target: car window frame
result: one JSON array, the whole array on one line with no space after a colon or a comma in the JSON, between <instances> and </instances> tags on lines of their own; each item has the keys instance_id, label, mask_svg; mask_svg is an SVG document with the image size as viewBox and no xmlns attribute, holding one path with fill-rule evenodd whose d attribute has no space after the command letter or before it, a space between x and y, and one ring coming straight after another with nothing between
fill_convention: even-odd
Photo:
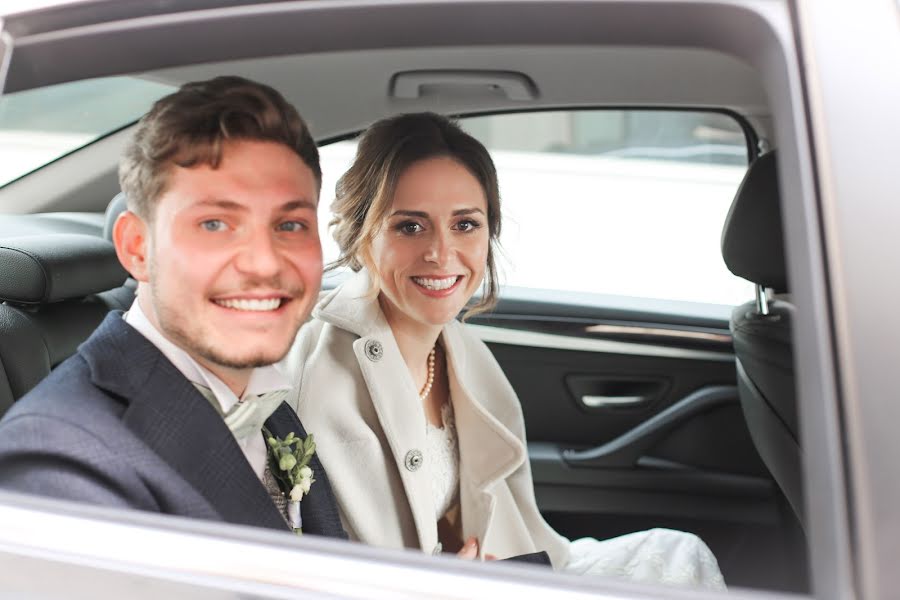
<instances>
[{"instance_id":1,"label":"car window frame","mask_svg":"<svg viewBox=\"0 0 900 600\"><path fill-rule=\"evenodd\" d=\"M799 406L808 455L805 464L806 488L829 491L811 501L809 533L813 557L813 585L818 597L832 597L857 587L856 570L850 533L853 505L848 503L846 473L838 375L844 365L835 351L834 309L826 259L813 136L803 89L802 67L795 18L787 10L794 6L748 0L744 3L718 1L678 3L679 15L694 25L677 31L635 30L638 21L628 21L628 10L670 9L677 3L636 2L616 7L621 13L608 12L609 20L597 19L598 28L590 34L614 40L632 34L631 42L650 39L671 44L709 46L742 58L763 73L775 121L786 135L779 140L783 195L797 199L783 208L787 239L788 267L797 304L809 309L798 317L796 325L797 348L802 349L798 361ZM58 42L71 42L79 34L97 44L95 51L124 32L139 33L148 22L122 15L119 20L84 32L84 28L36 34L21 33L24 16L13 22L21 34L16 39L4 34L0 75L9 75L11 42L24 39L25 56L39 58ZM273 20L285 11L328 11L324 3L287 3L274 9L255 12ZM58 64L43 75L48 83L71 74L73 56L58 52L64 45L57 47ZM207 60L211 53L233 58L235 49L223 49L224 38L217 37L197 60ZM708 31L700 25L727 22L729 18L742 25L729 39L711 26ZM177 43L153 56L148 69L172 59ZM900 537L896 528L886 528L862 541L871 549L877 538ZM865 480L853 479L852 495L865 498L871 490ZM598 14L615 3L565 3L574 9L599 7ZM158 28L173 27L174 17L157 15L153 25ZM211 10L210 18L233 19L237 10ZM869 574L869 582L882 578L886 584L894 580L888 572ZM868 430L877 431L873 423L860 423L856 435L861 436ZM429 32L420 31L403 42L419 43ZM412 1L403 5L403 11L429 8ZM509 28L490 29L495 38L503 38ZM264 45L257 51L269 53L286 50ZM347 10L379 3L346 3ZM877 26L876 15L885 20L875 9L866 15ZM900 441L879 441L894 449L900 448ZM22 87L27 81L19 70L17 85ZM317 38L310 49L329 45ZM125 58L121 57L113 69L122 69ZM508 8L517 4L512 0L503 4ZM96 75L101 65L90 65ZM881 0L880 9L890 0Z\"/></svg>"}]
</instances>

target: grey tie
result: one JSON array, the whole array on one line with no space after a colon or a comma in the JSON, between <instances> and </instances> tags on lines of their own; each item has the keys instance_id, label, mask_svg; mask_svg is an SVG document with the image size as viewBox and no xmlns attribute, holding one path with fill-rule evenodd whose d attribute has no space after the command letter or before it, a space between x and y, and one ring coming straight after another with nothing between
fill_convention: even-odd
<instances>
[{"instance_id":1,"label":"grey tie","mask_svg":"<svg viewBox=\"0 0 900 600\"><path fill-rule=\"evenodd\" d=\"M222 414L221 407L213 392L210 388L194 383L195 388L204 396L223 417L236 439L241 440L254 434L261 435L265 421L277 410L288 394L290 390L278 390L258 395L247 397L244 401L237 403L226 413ZM287 524L287 500L275 477L271 472L267 456L262 482L274 503Z\"/></svg>"},{"instance_id":2,"label":"grey tie","mask_svg":"<svg viewBox=\"0 0 900 600\"><path fill-rule=\"evenodd\" d=\"M265 422L278 408L287 396L290 390L278 390L257 395L252 395L232 406L227 412L223 414L221 407L213 392L210 388L194 383L195 388L204 396L223 417L226 424L238 440L244 439L261 431Z\"/></svg>"}]
</instances>

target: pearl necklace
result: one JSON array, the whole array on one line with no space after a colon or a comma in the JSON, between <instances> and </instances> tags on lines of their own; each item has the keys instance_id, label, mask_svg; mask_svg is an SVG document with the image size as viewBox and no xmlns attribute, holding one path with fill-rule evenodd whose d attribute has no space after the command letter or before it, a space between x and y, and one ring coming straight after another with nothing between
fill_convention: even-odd
<instances>
[{"instance_id":1,"label":"pearl necklace","mask_svg":"<svg viewBox=\"0 0 900 600\"><path fill-rule=\"evenodd\" d=\"M433 385L436 347L433 347L428 356L428 370L425 384L419 393L420 399L424 401L429 395Z\"/></svg>"}]
</instances>

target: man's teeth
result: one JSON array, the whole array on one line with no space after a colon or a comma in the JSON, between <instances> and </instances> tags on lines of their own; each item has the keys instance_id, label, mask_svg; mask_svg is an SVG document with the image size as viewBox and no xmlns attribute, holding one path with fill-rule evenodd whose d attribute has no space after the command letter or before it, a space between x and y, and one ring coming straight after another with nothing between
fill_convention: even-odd
<instances>
[{"instance_id":1,"label":"man's teeth","mask_svg":"<svg viewBox=\"0 0 900 600\"><path fill-rule=\"evenodd\" d=\"M217 304L223 307L233 309L247 311L257 311L259 312L276 310L281 304L281 299L277 298L271 299L237 299L215 300Z\"/></svg>"},{"instance_id":2,"label":"man's teeth","mask_svg":"<svg viewBox=\"0 0 900 600\"><path fill-rule=\"evenodd\" d=\"M430 278L414 277L412 278L414 282L421 286L431 290L443 290L452 287L457 281L457 276L454 276L446 278L438 279Z\"/></svg>"}]
</instances>

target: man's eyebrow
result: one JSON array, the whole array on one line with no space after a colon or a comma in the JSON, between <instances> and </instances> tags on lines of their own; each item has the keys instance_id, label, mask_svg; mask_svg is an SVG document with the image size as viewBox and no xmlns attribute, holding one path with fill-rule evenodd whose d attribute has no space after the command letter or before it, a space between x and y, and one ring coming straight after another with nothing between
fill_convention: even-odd
<instances>
[{"instance_id":1,"label":"man's eyebrow","mask_svg":"<svg viewBox=\"0 0 900 600\"><path fill-rule=\"evenodd\" d=\"M208 198L202 200L195 205L200 206L211 206L225 210L238 211L245 211L249 208L245 205L231 200L214 198ZM317 206L314 202L303 199L288 201L277 209L281 212L288 212L300 209L309 209L316 210Z\"/></svg>"},{"instance_id":2,"label":"man's eyebrow","mask_svg":"<svg viewBox=\"0 0 900 600\"><path fill-rule=\"evenodd\" d=\"M197 202L195 206L208 206L234 211L246 211L247 207L237 202L225 199L211 198L206 198L198 202Z\"/></svg>"},{"instance_id":3,"label":"man's eyebrow","mask_svg":"<svg viewBox=\"0 0 900 600\"><path fill-rule=\"evenodd\" d=\"M290 201L282 205L279 209L282 212L288 212L296 210L305 209L317 210L317 206L316 203L305 199L300 199L296 200Z\"/></svg>"}]
</instances>

